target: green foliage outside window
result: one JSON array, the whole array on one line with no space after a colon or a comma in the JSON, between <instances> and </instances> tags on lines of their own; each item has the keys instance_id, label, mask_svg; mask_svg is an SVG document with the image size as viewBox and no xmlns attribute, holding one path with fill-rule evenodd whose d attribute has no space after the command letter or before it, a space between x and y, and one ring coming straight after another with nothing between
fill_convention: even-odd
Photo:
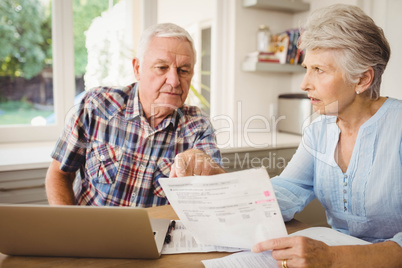
<instances>
[{"instance_id":1,"label":"green foliage outside window","mask_svg":"<svg viewBox=\"0 0 402 268\"><path fill-rule=\"evenodd\" d=\"M109 1L105 0L101 1L97 0L74 0L73 3L74 25L74 51L75 71L75 75L78 76L85 74L88 59L87 58L87 50L85 44L86 38L85 33L88 29L91 24L93 19L101 15L102 12L108 9Z\"/></svg>"},{"instance_id":2,"label":"green foliage outside window","mask_svg":"<svg viewBox=\"0 0 402 268\"><path fill-rule=\"evenodd\" d=\"M50 39L51 33L47 33L46 29L51 29L49 24L50 20L46 18L50 15L39 2L39 0L8 0L0 2L0 76L4 76L17 77L22 76L29 79L41 72L45 65L47 59L51 58Z\"/></svg>"},{"instance_id":3,"label":"green foliage outside window","mask_svg":"<svg viewBox=\"0 0 402 268\"><path fill-rule=\"evenodd\" d=\"M29 79L39 74L44 68L52 65L52 50L51 5L47 6L43 6L40 0L0 0L0 76L19 77L23 77ZM73 4L74 20L74 51L75 75L80 76L84 74L87 63L87 51L85 45L85 32L89 27L93 19L99 16L104 11L108 9L109 1L105 0L101 1L87 0L74 0Z\"/></svg>"}]
</instances>

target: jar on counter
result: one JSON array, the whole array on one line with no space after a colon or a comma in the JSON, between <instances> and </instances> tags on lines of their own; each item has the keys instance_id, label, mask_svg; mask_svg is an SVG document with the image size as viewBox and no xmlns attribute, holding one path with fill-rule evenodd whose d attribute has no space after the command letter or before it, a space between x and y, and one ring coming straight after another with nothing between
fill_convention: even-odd
<instances>
[{"instance_id":1,"label":"jar on counter","mask_svg":"<svg viewBox=\"0 0 402 268\"><path fill-rule=\"evenodd\" d=\"M260 52L269 52L269 50L271 39L271 33L269 27L266 25L260 25L257 34L257 51Z\"/></svg>"}]
</instances>

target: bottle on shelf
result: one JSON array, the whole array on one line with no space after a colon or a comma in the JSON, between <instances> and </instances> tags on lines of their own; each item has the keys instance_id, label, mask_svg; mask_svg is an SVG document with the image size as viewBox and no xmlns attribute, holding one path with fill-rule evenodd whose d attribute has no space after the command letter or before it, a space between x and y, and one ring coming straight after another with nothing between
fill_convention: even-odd
<instances>
[{"instance_id":1,"label":"bottle on shelf","mask_svg":"<svg viewBox=\"0 0 402 268\"><path fill-rule=\"evenodd\" d=\"M269 27L266 25L260 25L258 29L257 36L257 51L260 52L271 52L269 51L271 40L271 33Z\"/></svg>"}]
</instances>

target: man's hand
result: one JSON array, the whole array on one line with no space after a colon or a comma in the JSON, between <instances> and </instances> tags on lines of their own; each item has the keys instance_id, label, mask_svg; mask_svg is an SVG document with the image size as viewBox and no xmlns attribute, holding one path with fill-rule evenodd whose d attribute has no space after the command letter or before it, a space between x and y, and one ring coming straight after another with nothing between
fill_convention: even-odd
<instances>
[{"instance_id":1,"label":"man's hand","mask_svg":"<svg viewBox=\"0 0 402 268\"><path fill-rule=\"evenodd\" d=\"M218 165L211 157L202 151L197 149L191 149L179 154L175 156L175 161L172 166L170 174L170 177L181 177L199 175L213 175L218 174L225 173L225 170Z\"/></svg>"}]
</instances>

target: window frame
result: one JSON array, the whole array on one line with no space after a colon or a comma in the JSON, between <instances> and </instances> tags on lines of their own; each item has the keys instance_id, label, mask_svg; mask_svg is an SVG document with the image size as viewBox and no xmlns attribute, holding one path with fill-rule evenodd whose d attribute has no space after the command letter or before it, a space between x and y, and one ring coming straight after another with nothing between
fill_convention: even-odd
<instances>
[{"instance_id":1,"label":"window frame","mask_svg":"<svg viewBox=\"0 0 402 268\"><path fill-rule=\"evenodd\" d=\"M22 125L0 126L0 143L17 143L26 142L53 141L57 140L63 128L65 121L65 116L73 103L75 92L74 67L73 25L73 19L72 0L65 0L61 1L52 1L52 39L53 75L54 112L56 117L54 125L38 126Z\"/></svg>"}]
</instances>

